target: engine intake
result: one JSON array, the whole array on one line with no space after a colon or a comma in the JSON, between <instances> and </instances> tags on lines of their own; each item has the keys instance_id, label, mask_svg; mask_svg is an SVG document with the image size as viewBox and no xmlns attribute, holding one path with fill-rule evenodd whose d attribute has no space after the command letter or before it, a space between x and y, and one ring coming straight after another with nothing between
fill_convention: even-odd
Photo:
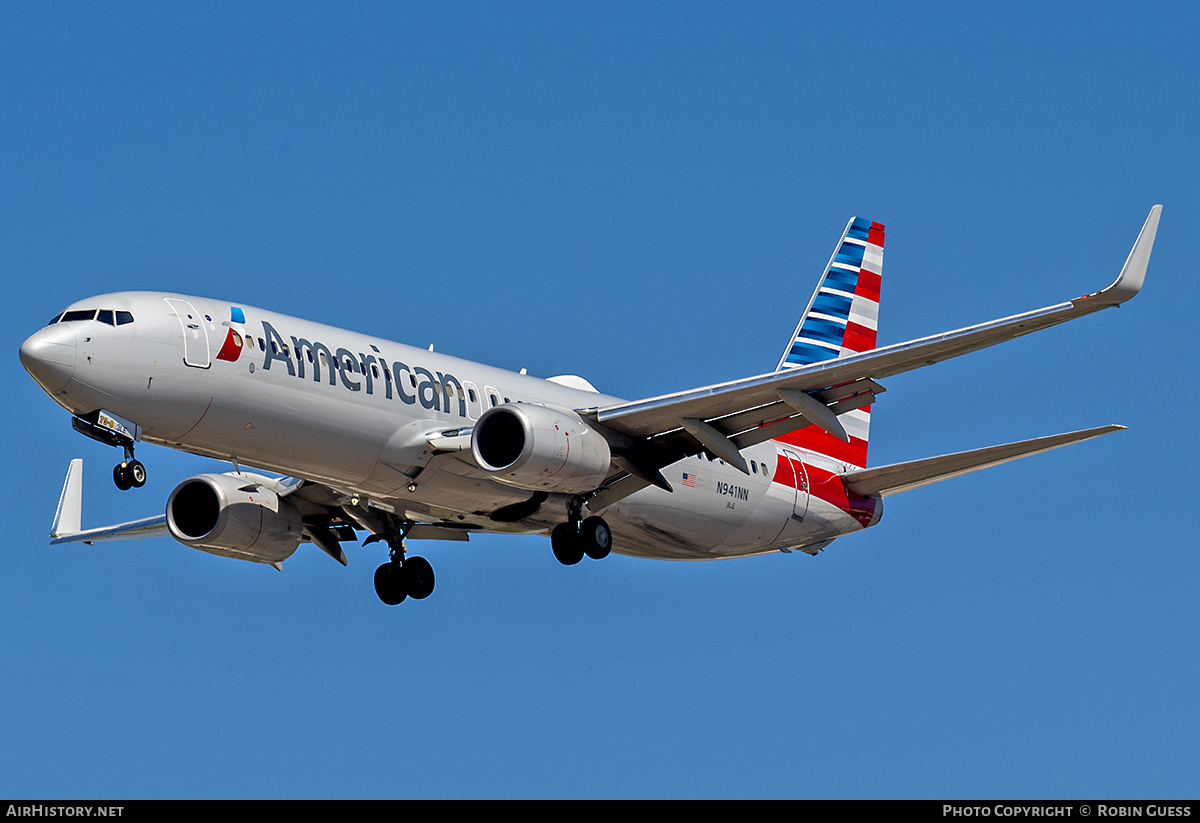
<instances>
[{"instance_id":1,"label":"engine intake","mask_svg":"<svg viewBox=\"0 0 1200 823\"><path fill-rule=\"evenodd\" d=\"M205 474L189 478L178 485L168 499L166 513L168 528L173 537L185 545L213 554L264 563L279 562L291 556L303 537L303 523L294 506L271 490L258 484L259 479L251 475Z\"/></svg>"},{"instance_id":2,"label":"engine intake","mask_svg":"<svg viewBox=\"0 0 1200 823\"><path fill-rule=\"evenodd\" d=\"M474 426L471 438L471 451L476 464L498 482L523 489L567 493L584 493L596 489L609 471L611 454L607 441L575 414L530 404L505 404L486 411Z\"/></svg>"}]
</instances>

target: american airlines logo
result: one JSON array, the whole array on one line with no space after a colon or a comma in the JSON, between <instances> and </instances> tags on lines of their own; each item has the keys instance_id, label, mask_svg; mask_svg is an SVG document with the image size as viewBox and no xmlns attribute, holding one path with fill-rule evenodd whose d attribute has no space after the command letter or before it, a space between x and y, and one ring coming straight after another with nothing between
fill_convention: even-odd
<instances>
[{"instance_id":1,"label":"american airlines logo","mask_svg":"<svg viewBox=\"0 0 1200 823\"><path fill-rule=\"evenodd\" d=\"M346 390L374 395L379 387L387 399L397 398L404 403L463 417L467 416L466 393L459 379L451 374L431 371L421 366L412 366L398 360L388 364L380 351L374 354L356 353L341 347L332 349L324 343L290 336L290 346L269 322L263 320L263 371L269 371L273 363L280 362L292 378L305 379L310 375L314 382L321 382L324 374L331 386L340 385ZM229 345L231 338L228 334L222 354ZM230 335L238 335L231 328Z\"/></svg>"}]
</instances>

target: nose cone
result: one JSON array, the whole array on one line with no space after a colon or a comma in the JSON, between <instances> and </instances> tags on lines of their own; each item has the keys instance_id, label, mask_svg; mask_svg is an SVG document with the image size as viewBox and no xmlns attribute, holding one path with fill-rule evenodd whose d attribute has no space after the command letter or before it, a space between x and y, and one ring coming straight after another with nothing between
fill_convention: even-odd
<instances>
[{"instance_id":1,"label":"nose cone","mask_svg":"<svg viewBox=\"0 0 1200 823\"><path fill-rule=\"evenodd\" d=\"M20 348L20 358L24 367L41 387L48 393L57 393L67 386L75 372L78 347L74 328L66 324L57 324L43 328L24 341Z\"/></svg>"}]
</instances>

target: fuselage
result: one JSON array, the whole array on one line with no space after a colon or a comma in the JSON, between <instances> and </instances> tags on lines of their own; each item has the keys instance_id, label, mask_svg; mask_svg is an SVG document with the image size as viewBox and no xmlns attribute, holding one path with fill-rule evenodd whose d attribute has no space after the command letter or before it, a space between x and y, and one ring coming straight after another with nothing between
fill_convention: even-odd
<instances>
[{"instance_id":1,"label":"fuselage","mask_svg":"<svg viewBox=\"0 0 1200 823\"><path fill-rule=\"evenodd\" d=\"M429 445L431 436L465 433L487 409L507 403L537 404L564 410L588 410L622 402L619 398L598 393L579 377L542 379L257 308L205 298L150 292L121 292L77 301L24 343L20 352L27 369L50 396L73 415L84 416L102 409L138 424L141 440L318 482L419 520L494 531L544 533L562 520L567 495L540 494L496 482L472 462L470 452L442 452ZM614 552L641 556L676 559L711 559L793 548L815 551L838 536L875 524L882 513L882 499L848 496L839 476L848 467L830 458L776 441L766 441L743 450L751 474L704 455L685 459L662 470L674 491L648 487L603 509L614 534Z\"/></svg>"}]
</instances>

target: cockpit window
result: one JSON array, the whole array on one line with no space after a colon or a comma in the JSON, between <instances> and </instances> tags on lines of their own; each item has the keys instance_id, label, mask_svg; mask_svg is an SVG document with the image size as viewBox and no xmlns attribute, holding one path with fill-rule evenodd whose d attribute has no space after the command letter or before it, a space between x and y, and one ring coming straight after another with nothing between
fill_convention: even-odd
<instances>
[{"instance_id":1,"label":"cockpit window","mask_svg":"<svg viewBox=\"0 0 1200 823\"><path fill-rule=\"evenodd\" d=\"M87 320L94 320L111 325L123 325L135 322L131 312L106 309L97 310L89 309L87 310L75 310L67 311L55 316L47 325L53 325L57 323Z\"/></svg>"}]
</instances>

